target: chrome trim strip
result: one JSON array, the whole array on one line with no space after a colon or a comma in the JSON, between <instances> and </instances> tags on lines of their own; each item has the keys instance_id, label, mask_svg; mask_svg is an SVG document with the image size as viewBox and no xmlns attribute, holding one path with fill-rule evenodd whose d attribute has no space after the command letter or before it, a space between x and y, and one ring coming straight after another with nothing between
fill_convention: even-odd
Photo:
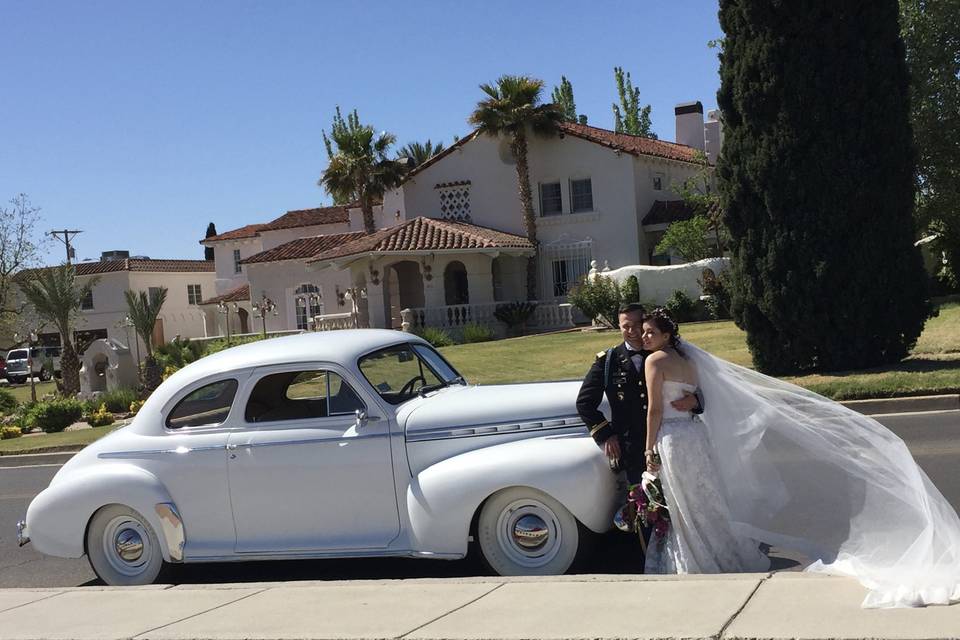
<instances>
[{"instance_id":1,"label":"chrome trim strip","mask_svg":"<svg viewBox=\"0 0 960 640\"><path fill-rule=\"evenodd\" d=\"M491 424L452 428L446 427L437 428L406 435L407 442L419 442L503 434L543 431L550 431L575 428L586 428L584 422L578 417L567 416L569 417L549 418L538 421L515 423Z\"/></svg>"},{"instance_id":2,"label":"chrome trim strip","mask_svg":"<svg viewBox=\"0 0 960 640\"><path fill-rule=\"evenodd\" d=\"M171 449L161 449L134 451L106 452L98 454L98 458L103 459L133 459L170 454L177 454L181 455L189 453L210 451L225 450L225 445L212 445L214 446L192 447L188 447L182 446Z\"/></svg>"},{"instance_id":3,"label":"chrome trim strip","mask_svg":"<svg viewBox=\"0 0 960 640\"><path fill-rule=\"evenodd\" d=\"M449 560L458 560L463 558L464 554L441 552L419 551L410 549L392 550L375 549L371 550L313 551L273 552L258 551L254 552L239 552L233 555L221 556L217 555L191 556L184 561L188 563L221 561L244 562L254 560L289 559L304 559L390 557L427 558Z\"/></svg>"},{"instance_id":4,"label":"chrome trim strip","mask_svg":"<svg viewBox=\"0 0 960 640\"><path fill-rule=\"evenodd\" d=\"M16 523L17 533L17 539L18 547L22 547L30 542L30 538L27 532L27 526L25 520L20 520Z\"/></svg>"},{"instance_id":5,"label":"chrome trim strip","mask_svg":"<svg viewBox=\"0 0 960 640\"><path fill-rule=\"evenodd\" d=\"M171 562L183 562L183 552L185 544L185 535L182 520L174 503L160 503L155 506L155 511L160 520L161 527L166 544Z\"/></svg>"},{"instance_id":6,"label":"chrome trim strip","mask_svg":"<svg viewBox=\"0 0 960 640\"><path fill-rule=\"evenodd\" d=\"M343 443L348 443L354 441L387 438L391 435L387 433L380 433L376 434L365 434L353 436L334 436L323 438L319 438L292 440L284 440L250 443L237 443L236 448L259 448L281 446L301 445L330 443L334 442Z\"/></svg>"}]
</instances>

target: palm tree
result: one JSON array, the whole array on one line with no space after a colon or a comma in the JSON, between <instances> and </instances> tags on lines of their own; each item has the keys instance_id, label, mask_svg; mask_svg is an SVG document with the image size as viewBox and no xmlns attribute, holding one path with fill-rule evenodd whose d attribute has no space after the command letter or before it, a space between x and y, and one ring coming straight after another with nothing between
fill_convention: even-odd
<instances>
[{"instance_id":1,"label":"palm tree","mask_svg":"<svg viewBox=\"0 0 960 640\"><path fill-rule=\"evenodd\" d=\"M59 266L37 270L32 277L19 283L20 288L40 319L50 322L58 329L61 341L61 357L62 387L64 395L71 396L79 392L80 388L79 372L80 366L79 358L74 346L72 329L74 322L79 315L83 299L89 295L98 278L94 278L79 286L76 281L76 271L72 265L66 264Z\"/></svg>"},{"instance_id":2,"label":"palm tree","mask_svg":"<svg viewBox=\"0 0 960 640\"><path fill-rule=\"evenodd\" d=\"M434 156L442 152L445 148L443 143L439 142L434 145L429 138L425 143L415 142L408 143L399 149L398 154L398 158L409 158L413 160L413 166L419 166Z\"/></svg>"},{"instance_id":3,"label":"palm tree","mask_svg":"<svg viewBox=\"0 0 960 640\"><path fill-rule=\"evenodd\" d=\"M342 118L338 107L330 139L324 136L330 160L319 181L319 185L327 189L338 203L358 201L363 215L364 228L367 233L374 233L373 202L382 198L386 190L396 187L400 183L406 170L403 164L387 157L388 150L396 141L395 136L386 132L375 133L373 126L360 124L355 109L345 122ZM331 138L337 149L334 153Z\"/></svg>"},{"instance_id":4,"label":"palm tree","mask_svg":"<svg viewBox=\"0 0 960 640\"><path fill-rule=\"evenodd\" d=\"M483 84L479 87L488 96L478 103L469 120L480 132L495 137L502 135L509 136L511 140L511 150L515 158L519 193L523 215L523 224L527 237L533 244L537 253L528 260L526 274L528 300L534 300L537 295L537 265L539 253L529 176L527 136L529 130L538 135L555 135L564 113L553 103L540 104L543 81L525 76L514 76L504 75L497 80L496 85Z\"/></svg>"},{"instance_id":5,"label":"palm tree","mask_svg":"<svg viewBox=\"0 0 960 640\"><path fill-rule=\"evenodd\" d=\"M152 392L160 384L162 376L158 363L153 354L153 333L159 314L167 295L167 287L150 288L149 294L143 291L136 292L129 290L124 291L128 309L128 314L133 325L136 333L144 343L146 355L142 380L145 392Z\"/></svg>"}]
</instances>

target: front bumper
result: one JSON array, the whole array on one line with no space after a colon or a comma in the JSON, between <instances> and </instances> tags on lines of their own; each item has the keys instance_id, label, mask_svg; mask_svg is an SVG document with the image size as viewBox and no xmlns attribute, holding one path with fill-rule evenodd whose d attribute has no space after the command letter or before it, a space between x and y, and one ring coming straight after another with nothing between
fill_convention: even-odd
<instances>
[{"instance_id":1,"label":"front bumper","mask_svg":"<svg viewBox=\"0 0 960 640\"><path fill-rule=\"evenodd\" d=\"M21 547L29 543L30 542L30 538L28 534L26 522L23 520L19 520L16 525L17 529L17 538L18 546Z\"/></svg>"}]
</instances>

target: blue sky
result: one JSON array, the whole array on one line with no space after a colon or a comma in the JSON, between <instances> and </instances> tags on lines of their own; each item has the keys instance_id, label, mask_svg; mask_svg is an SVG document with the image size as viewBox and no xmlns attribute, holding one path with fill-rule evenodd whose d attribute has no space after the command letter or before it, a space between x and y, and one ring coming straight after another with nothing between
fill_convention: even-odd
<instances>
[{"instance_id":1,"label":"blue sky","mask_svg":"<svg viewBox=\"0 0 960 640\"><path fill-rule=\"evenodd\" d=\"M75 241L78 259L97 258L102 250L122 249L156 258L201 258L205 226L212 220L220 231L274 218L289 210L331 203L315 182L327 163L320 130L329 128L335 106L358 109L362 120L396 135L399 143L430 138L448 143L471 130L465 120L481 96L478 85L506 73L531 75L545 80L548 92L565 75L573 84L578 109L595 126L613 128L614 65L630 70L643 102L651 104L654 129L662 139L674 140L673 105L698 98L710 110L719 86L717 52L706 44L721 35L715 1L554 2L494 0L467 2L172 1L159 2L0 0L0 202L24 191L42 211L44 230L67 227L85 230ZM62 245L50 244L47 262L62 261Z\"/></svg>"}]
</instances>

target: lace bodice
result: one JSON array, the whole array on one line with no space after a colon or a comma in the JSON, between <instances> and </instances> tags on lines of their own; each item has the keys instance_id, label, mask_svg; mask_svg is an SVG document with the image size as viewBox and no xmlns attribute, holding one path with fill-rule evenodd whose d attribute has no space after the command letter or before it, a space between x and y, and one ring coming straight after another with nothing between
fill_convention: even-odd
<instances>
[{"instance_id":1,"label":"lace bodice","mask_svg":"<svg viewBox=\"0 0 960 640\"><path fill-rule=\"evenodd\" d=\"M691 416L690 412L678 411L672 407L671 402L680 398L686 393L692 393L697 389L696 385L670 380L664 380L661 391L663 403L663 418L685 418Z\"/></svg>"}]
</instances>

